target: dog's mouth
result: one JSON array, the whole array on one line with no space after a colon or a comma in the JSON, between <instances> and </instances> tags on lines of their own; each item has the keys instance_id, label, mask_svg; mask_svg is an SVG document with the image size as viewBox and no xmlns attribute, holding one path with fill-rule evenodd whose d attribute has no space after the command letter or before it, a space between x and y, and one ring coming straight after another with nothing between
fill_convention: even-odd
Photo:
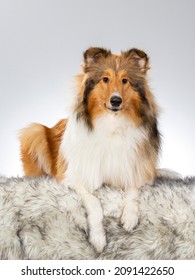
<instances>
[{"instance_id":1,"label":"dog's mouth","mask_svg":"<svg viewBox=\"0 0 195 280\"><path fill-rule=\"evenodd\" d=\"M121 106L117 107L119 106L115 107L117 106L107 106L105 102L104 105L104 106L107 111L114 112L114 113L118 112L122 110L122 107Z\"/></svg>"}]
</instances>

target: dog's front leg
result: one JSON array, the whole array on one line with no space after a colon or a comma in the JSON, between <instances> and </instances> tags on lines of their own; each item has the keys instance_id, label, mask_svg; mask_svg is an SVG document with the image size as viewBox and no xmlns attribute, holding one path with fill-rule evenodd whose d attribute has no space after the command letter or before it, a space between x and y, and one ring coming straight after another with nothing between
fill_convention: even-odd
<instances>
[{"instance_id":1,"label":"dog's front leg","mask_svg":"<svg viewBox=\"0 0 195 280\"><path fill-rule=\"evenodd\" d=\"M93 195L88 192L87 192L85 188L77 188L77 191L81 197L82 200L87 213L88 218L87 216L89 227L89 240L90 242L94 247L98 253L102 252L106 244L106 237L105 232L103 226L103 213L101 205L99 200Z\"/></svg>"},{"instance_id":2,"label":"dog's front leg","mask_svg":"<svg viewBox=\"0 0 195 280\"><path fill-rule=\"evenodd\" d=\"M139 216L139 202L140 188L133 187L126 189L126 193L125 197L123 210L121 218L121 222L125 230L129 231L133 230L136 226L138 222Z\"/></svg>"}]
</instances>

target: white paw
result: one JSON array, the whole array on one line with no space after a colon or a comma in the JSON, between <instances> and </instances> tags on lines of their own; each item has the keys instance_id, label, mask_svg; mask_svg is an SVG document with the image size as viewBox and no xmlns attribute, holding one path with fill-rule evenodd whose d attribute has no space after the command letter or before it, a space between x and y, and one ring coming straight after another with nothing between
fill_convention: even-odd
<instances>
[{"instance_id":1,"label":"white paw","mask_svg":"<svg viewBox=\"0 0 195 280\"><path fill-rule=\"evenodd\" d=\"M122 214L121 219L121 224L122 224L124 229L129 232L133 230L136 226L138 223L138 217L139 219L138 211L128 211L131 210L127 207L125 207Z\"/></svg>"},{"instance_id":2,"label":"white paw","mask_svg":"<svg viewBox=\"0 0 195 280\"><path fill-rule=\"evenodd\" d=\"M90 242L98 253L101 253L106 245L106 237L104 233L105 232L98 233L100 234L96 233L92 233L91 231L89 240Z\"/></svg>"}]
</instances>

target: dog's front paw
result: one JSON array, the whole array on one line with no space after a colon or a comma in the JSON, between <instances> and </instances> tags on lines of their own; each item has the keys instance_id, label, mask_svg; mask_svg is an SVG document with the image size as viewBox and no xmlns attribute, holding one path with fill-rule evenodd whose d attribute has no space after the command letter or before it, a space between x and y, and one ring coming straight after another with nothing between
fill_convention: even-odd
<instances>
[{"instance_id":1,"label":"dog's front paw","mask_svg":"<svg viewBox=\"0 0 195 280\"><path fill-rule=\"evenodd\" d=\"M130 210L129 207L125 207L122 214L121 219L121 223L124 229L129 232L131 231L137 226L138 222L139 214L138 215L138 211L139 210L135 211L135 208L133 212L131 208Z\"/></svg>"},{"instance_id":2,"label":"dog's front paw","mask_svg":"<svg viewBox=\"0 0 195 280\"><path fill-rule=\"evenodd\" d=\"M95 232L92 232L91 231L89 240L90 242L98 253L101 253L106 245L106 237L104 233L104 232L99 233Z\"/></svg>"}]
</instances>

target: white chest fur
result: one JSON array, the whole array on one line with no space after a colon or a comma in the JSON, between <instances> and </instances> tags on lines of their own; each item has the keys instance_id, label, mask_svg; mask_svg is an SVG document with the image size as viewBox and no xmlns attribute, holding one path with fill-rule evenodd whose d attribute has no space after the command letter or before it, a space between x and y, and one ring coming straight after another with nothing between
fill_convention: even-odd
<instances>
[{"instance_id":1,"label":"white chest fur","mask_svg":"<svg viewBox=\"0 0 195 280\"><path fill-rule=\"evenodd\" d=\"M97 118L94 124L94 128L91 132L82 121L77 121L75 116L72 116L69 120L61 145L61 151L68 165L65 177L71 184L84 186L89 192L92 192L98 188L104 183L112 184L112 186L126 188L131 184L133 167L137 157L137 152L140 144L147 136L143 128L136 128L126 119L122 116L118 116L113 114L107 115Z\"/></svg>"}]
</instances>

